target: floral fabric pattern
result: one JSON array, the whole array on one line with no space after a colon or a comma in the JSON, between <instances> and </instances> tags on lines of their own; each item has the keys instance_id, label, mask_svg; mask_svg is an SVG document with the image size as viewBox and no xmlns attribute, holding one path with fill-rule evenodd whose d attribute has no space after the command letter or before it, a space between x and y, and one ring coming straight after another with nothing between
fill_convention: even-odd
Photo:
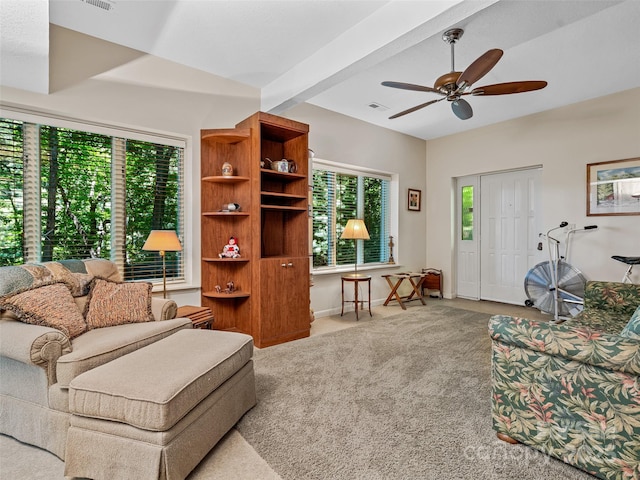
<instances>
[{"instance_id":1,"label":"floral fabric pattern","mask_svg":"<svg viewBox=\"0 0 640 480\"><path fill-rule=\"evenodd\" d=\"M489 329L492 340L492 416L494 429L499 432L603 479L640 480L640 338L623 337L620 333L640 303L640 286L591 281L585 293L585 310L578 318L559 325L501 315L490 318Z\"/></svg>"},{"instance_id":2,"label":"floral fabric pattern","mask_svg":"<svg viewBox=\"0 0 640 480\"><path fill-rule=\"evenodd\" d=\"M640 284L635 284L612 282L591 281L586 284L584 297L585 311L601 310L614 314L618 314L629 317L633 314L635 310L640 304Z\"/></svg>"},{"instance_id":3,"label":"floral fabric pattern","mask_svg":"<svg viewBox=\"0 0 640 480\"><path fill-rule=\"evenodd\" d=\"M627 324L622 331L621 334L623 336L640 340L640 307L638 307L633 315Z\"/></svg>"}]
</instances>

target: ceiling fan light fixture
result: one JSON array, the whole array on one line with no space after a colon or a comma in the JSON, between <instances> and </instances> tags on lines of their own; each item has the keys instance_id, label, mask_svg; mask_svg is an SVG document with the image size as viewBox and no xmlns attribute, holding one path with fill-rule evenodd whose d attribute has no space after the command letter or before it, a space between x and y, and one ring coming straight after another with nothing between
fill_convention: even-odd
<instances>
[{"instance_id":1,"label":"ceiling fan light fixture","mask_svg":"<svg viewBox=\"0 0 640 480\"><path fill-rule=\"evenodd\" d=\"M452 102L451 103L453 113L459 118L463 120L467 120L473 116L473 111L471 106L468 102L463 99L459 99Z\"/></svg>"}]
</instances>

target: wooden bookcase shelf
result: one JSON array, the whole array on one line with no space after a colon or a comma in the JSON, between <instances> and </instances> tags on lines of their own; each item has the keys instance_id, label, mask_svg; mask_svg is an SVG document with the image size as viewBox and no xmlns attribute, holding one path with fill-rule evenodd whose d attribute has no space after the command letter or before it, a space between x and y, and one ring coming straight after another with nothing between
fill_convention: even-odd
<instances>
[{"instance_id":1,"label":"wooden bookcase shelf","mask_svg":"<svg viewBox=\"0 0 640 480\"><path fill-rule=\"evenodd\" d=\"M203 294L205 297L223 300L232 300L242 298L247 298L251 295L249 293L240 291L236 291L231 293L219 293L214 291L212 292L204 292Z\"/></svg>"},{"instance_id":2,"label":"wooden bookcase shelf","mask_svg":"<svg viewBox=\"0 0 640 480\"><path fill-rule=\"evenodd\" d=\"M294 211L307 211L307 208L301 207L290 206L282 205L276 205L262 204L261 207L264 210L273 210Z\"/></svg>"},{"instance_id":3,"label":"wooden bookcase shelf","mask_svg":"<svg viewBox=\"0 0 640 480\"><path fill-rule=\"evenodd\" d=\"M206 257L202 257L202 261L207 262L218 262L227 263L244 262L248 262L249 260L250 259L244 257L236 258L226 258L214 257L210 258Z\"/></svg>"},{"instance_id":4,"label":"wooden bookcase shelf","mask_svg":"<svg viewBox=\"0 0 640 480\"><path fill-rule=\"evenodd\" d=\"M210 216L221 217L246 217L250 215L249 212L240 211L240 212L235 211L233 212L215 211L213 212L203 212L202 215L212 217Z\"/></svg>"},{"instance_id":5,"label":"wooden bookcase shelf","mask_svg":"<svg viewBox=\"0 0 640 480\"><path fill-rule=\"evenodd\" d=\"M283 181L288 182L300 180L306 180L306 175L295 173L280 172L275 170L268 169L262 168L261 173L266 177L271 177L277 179L279 181Z\"/></svg>"},{"instance_id":6,"label":"wooden bookcase shelf","mask_svg":"<svg viewBox=\"0 0 640 480\"><path fill-rule=\"evenodd\" d=\"M207 177L203 177L201 181L216 183L221 183L223 184L228 183L232 184L233 183L238 183L248 181L251 179L249 177L233 176L209 176Z\"/></svg>"},{"instance_id":7,"label":"wooden bookcase shelf","mask_svg":"<svg viewBox=\"0 0 640 480\"><path fill-rule=\"evenodd\" d=\"M256 346L260 348L308 336L310 331L309 301L308 200L309 196L308 125L259 111L230 129L210 129L201 131L201 185L202 305L210 308L216 319L215 328L252 334ZM260 166L266 157L275 161L286 159L295 163L295 173L274 171ZM217 257L231 236L236 237L242 257L234 259ZM216 293L216 285L224 289L228 282L233 282L238 291L231 293ZM222 165L227 162L232 165L235 176L222 176ZM221 211L230 203L239 203L241 210L228 212Z\"/></svg>"},{"instance_id":8,"label":"wooden bookcase shelf","mask_svg":"<svg viewBox=\"0 0 640 480\"><path fill-rule=\"evenodd\" d=\"M294 199L305 200L306 202L307 196L303 195L289 194L272 192L268 192L262 191L261 194L264 197L270 197L284 199Z\"/></svg>"},{"instance_id":9,"label":"wooden bookcase shelf","mask_svg":"<svg viewBox=\"0 0 640 480\"><path fill-rule=\"evenodd\" d=\"M222 143L235 144L243 141L249 138L251 134L250 130L246 129L214 129L210 130L201 130L201 143Z\"/></svg>"}]
</instances>

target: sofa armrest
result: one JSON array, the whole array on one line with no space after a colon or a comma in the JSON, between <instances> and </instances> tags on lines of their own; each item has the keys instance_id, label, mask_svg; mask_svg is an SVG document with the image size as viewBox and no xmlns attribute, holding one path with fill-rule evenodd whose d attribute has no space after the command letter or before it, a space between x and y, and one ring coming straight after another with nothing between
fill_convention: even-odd
<instances>
[{"instance_id":1,"label":"sofa armrest","mask_svg":"<svg viewBox=\"0 0 640 480\"><path fill-rule=\"evenodd\" d=\"M16 320L4 319L0 321L0 355L28 364L33 364L44 368L47 373L49 385L56 383L56 365L59 357L72 351L71 343L68 337L61 331L48 327L26 324Z\"/></svg>"},{"instance_id":2,"label":"sofa armrest","mask_svg":"<svg viewBox=\"0 0 640 480\"><path fill-rule=\"evenodd\" d=\"M592 310L600 310L609 314L626 316L628 320L640 304L640 285L616 282L588 281L585 287L584 302L585 311Z\"/></svg>"},{"instance_id":3,"label":"sofa armrest","mask_svg":"<svg viewBox=\"0 0 640 480\"><path fill-rule=\"evenodd\" d=\"M636 376L640 375L640 341L598 331L579 325L573 325L569 322L562 324L555 324L502 315L492 316L489 322L489 332L492 339L496 342L515 346L553 356L561 357L609 370L622 372Z\"/></svg>"},{"instance_id":4,"label":"sofa armrest","mask_svg":"<svg viewBox=\"0 0 640 480\"><path fill-rule=\"evenodd\" d=\"M177 305L174 300L152 297L151 307L153 315L156 321L166 320L175 318L177 314Z\"/></svg>"}]
</instances>

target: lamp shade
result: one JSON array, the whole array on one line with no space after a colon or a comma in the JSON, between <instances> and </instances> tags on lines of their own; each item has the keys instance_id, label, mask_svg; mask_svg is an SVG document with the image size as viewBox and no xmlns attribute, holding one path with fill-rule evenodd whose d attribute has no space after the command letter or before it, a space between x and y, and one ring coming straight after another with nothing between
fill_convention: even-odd
<instances>
[{"instance_id":1,"label":"lamp shade","mask_svg":"<svg viewBox=\"0 0 640 480\"><path fill-rule=\"evenodd\" d=\"M175 231L171 230L152 230L149 235L142 249L148 251L158 251L162 252L169 251L182 251L182 246Z\"/></svg>"},{"instance_id":2,"label":"lamp shade","mask_svg":"<svg viewBox=\"0 0 640 480\"><path fill-rule=\"evenodd\" d=\"M358 239L369 240L370 238L368 231L364 222L362 219L350 219L347 223L343 232L340 238L343 239Z\"/></svg>"}]
</instances>

